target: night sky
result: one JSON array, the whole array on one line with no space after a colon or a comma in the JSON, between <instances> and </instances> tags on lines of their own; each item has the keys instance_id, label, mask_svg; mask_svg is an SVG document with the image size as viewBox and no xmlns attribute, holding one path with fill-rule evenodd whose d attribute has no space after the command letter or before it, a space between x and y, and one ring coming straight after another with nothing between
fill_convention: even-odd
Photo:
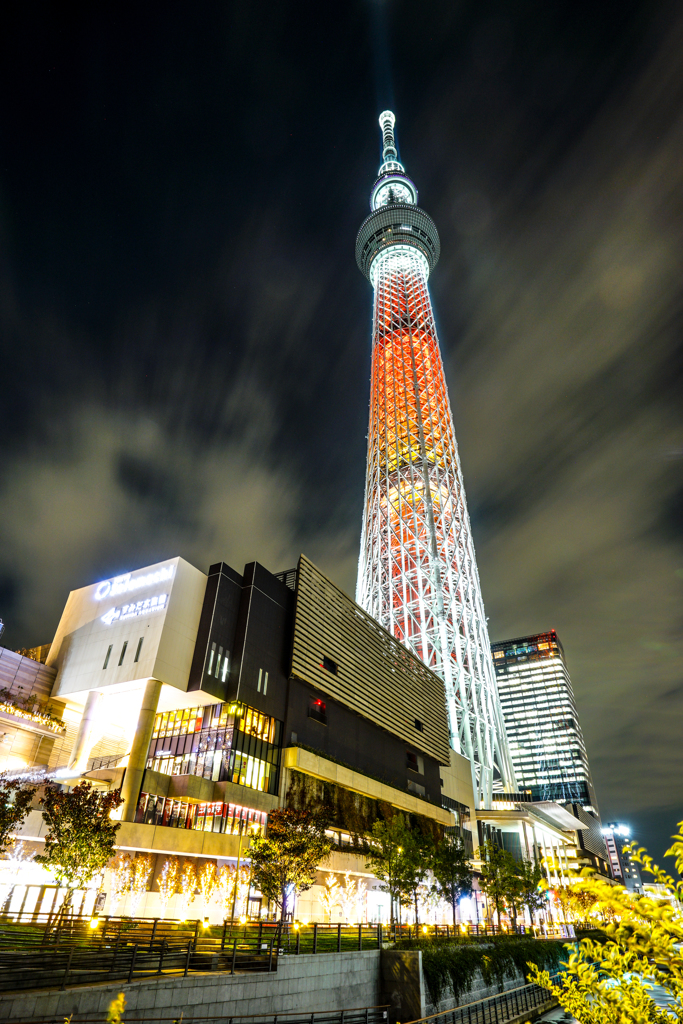
<instances>
[{"instance_id":1,"label":"night sky","mask_svg":"<svg viewBox=\"0 0 683 1024\"><path fill-rule=\"evenodd\" d=\"M627 820L658 857L683 810L683 677L681 599L683 588L683 370L681 280L683 265L683 25L679 6L653 2L438 2L355 0L340 4L224 0L221 4L12 4L3 15L0 189L0 610L8 648L50 642L69 590L179 554L200 568L223 559L238 568L255 558L274 572L291 567L302 550L349 593L354 592L361 519L369 390L371 289L354 264L354 242L379 162L378 113L393 106L401 157L440 233L443 257L431 280L492 640L556 628L566 649L603 818Z\"/></svg>"}]
</instances>

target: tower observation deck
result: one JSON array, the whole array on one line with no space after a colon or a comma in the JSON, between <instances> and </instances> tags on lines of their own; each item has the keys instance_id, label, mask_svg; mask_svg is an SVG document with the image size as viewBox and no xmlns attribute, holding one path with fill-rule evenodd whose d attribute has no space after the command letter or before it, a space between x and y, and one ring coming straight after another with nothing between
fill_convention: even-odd
<instances>
[{"instance_id":1,"label":"tower observation deck","mask_svg":"<svg viewBox=\"0 0 683 1024\"><path fill-rule=\"evenodd\" d=\"M366 486L356 599L360 605L444 679L452 747L471 760L475 797L480 807L489 804L494 785L512 793L516 787L497 690L453 420L427 281L439 258L440 242L434 221L417 206L418 192L399 159L394 136L395 114L385 110L379 120L383 138L383 159L370 197L371 213L361 225L356 242L356 261L374 288L371 387Z\"/></svg>"}]
</instances>

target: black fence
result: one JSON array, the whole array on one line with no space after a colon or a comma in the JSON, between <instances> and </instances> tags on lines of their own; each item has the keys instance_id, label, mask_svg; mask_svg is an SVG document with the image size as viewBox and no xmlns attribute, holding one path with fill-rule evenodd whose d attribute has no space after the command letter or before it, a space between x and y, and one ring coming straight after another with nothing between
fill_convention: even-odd
<instances>
[{"instance_id":1,"label":"black fence","mask_svg":"<svg viewBox=\"0 0 683 1024\"><path fill-rule=\"evenodd\" d=\"M172 946L186 946L191 941L195 952L222 953L237 939L239 944L260 949L273 943L275 950L285 954L313 954L377 949L390 938L380 926L329 924L296 924L264 921L226 922L222 925L211 926L204 920L183 921L167 919L74 916L62 920L33 920L25 924L0 920L0 957L4 950L64 950L70 948L108 950L114 945L151 947L165 939Z\"/></svg>"},{"instance_id":2,"label":"black fence","mask_svg":"<svg viewBox=\"0 0 683 1024\"><path fill-rule=\"evenodd\" d=\"M304 1014L298 1013L281 1013L271 1016L262 1014L246 1016L242 1015L234 1016L207 1017L184 1011L182 1018L184 1024L240 1024L388 1024L388 1006L366 1008L356 1008L337 1011L321 1011ZM170 1017L162 1017L147 1015L140 1016L133 1012L125 1011L126 1024L179 1024L180 1014ZM74 1024L102 1024L102 1016L94 1017L75 1013L68 1019ZM61 1015L31 1017L32 1024L63 1024L65 1016ZM150 1010L149 1014L154 1014L158 1011ZM0 1024L9 1024L1 1020Z\"/></svg>"},{"instance_id":3,"label":"black fence","mask_svg":"<svg viewBox=\"0 0 683 1024\"><path fill-rule=\"evenodd\" d=\"M140 978L165 975L186 976L191 972L221 971L231 973L247 971L275 971L277 967L277 948L274 937L259 946L234 939L219 949L196 949L190 940L186 946L170 943L165 939L149 944L115 944L112 948L97 949L91 948L45 949L39 952L17 951L0 952L0 993L58 987L63 990L69 985L93 984L113 980L133 981Z\"/></svg>"},{"instance_id":4,"label":"black fence","mask_svg":"<svg viewBox=\"0 0 683 1024\"><path fill-rule=\"evenodd\" d=\"M501 1024L546 1005L552 1005L556 1002L551 993L535 984L529 984L486 999L460 1006L422 1019L410 1024Z\"/></svg>"},{"instance_id":5,"label":"black fence","mask_svg":"<svg viewBox=\"0 0 683 1024\"><path fill-rule=\"evenodd\" d=\"M198 920L190 922L154 919L104 918L68 918L59 923L32 923L29 927L0 922L0 992L16 991L101 982L111 980L129 980L157 975L177 975L200 971L276 971L282 936L278 926L262 924L250 929L228 923L213 929Z\"/></svg>"}]
</instances>

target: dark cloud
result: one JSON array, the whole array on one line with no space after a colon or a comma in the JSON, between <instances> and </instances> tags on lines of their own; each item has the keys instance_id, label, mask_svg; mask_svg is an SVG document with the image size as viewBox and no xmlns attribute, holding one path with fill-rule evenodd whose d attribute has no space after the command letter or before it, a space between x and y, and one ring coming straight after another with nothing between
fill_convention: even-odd
<instances>
[{"instance_id":1,"label":"dark cloud","mask_svg":"<svg viewBox=\"0 0 683 1024\"><path fill-rule=\"evenodd\" d=\"M353 263L354 234L364 215L378 157L377 112L395 96L402 156L440 230L443 256L432 282L491 630L494 639L556 627L565 645L604 816L628 818L659 849L682 807L680 795L683 662L681 640L683 446L681 328L683 77L679 60L683 31L673 6L644 4L432 4L367 0L328 10L306 2L277 5L256 2L187 7L150 4L134 13L96 8L13 10L4 35L5 132L0 170L0 320L3 378L0 416L0 611L11 647L44 642L54 629L69 588L178 553L203 568L219 559L285 569L304 551L353 593L361 514L369 374L370 290Z\"/></svg>"}]
</instances>

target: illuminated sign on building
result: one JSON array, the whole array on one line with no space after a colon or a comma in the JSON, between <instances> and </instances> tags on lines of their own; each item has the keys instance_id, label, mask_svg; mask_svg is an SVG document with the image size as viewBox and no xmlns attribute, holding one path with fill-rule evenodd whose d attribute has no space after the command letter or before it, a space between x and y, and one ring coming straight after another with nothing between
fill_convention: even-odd
<instances>
[{"instance_id":1,"label":"illuminated sign on building","mask_svg":"<svg viewBox=\"0 0 683 1024\"><path fill-rule=\"evenodd\" d=\"M94 598L97 602L108 597L114 597L160 583L172 579L175 567L171 565L152 573L133 577L130 572L100 583L95 591Z\"/></svg>"},{"instance_id":2,"label":"illuminated sign on building","mask_svg":"<svg viewBox=\"0 0 683 1024\"><path fill-rule=\"evenodd\" d=\"M110 609L101 619L106 625L111 625L114 621L128 619L159 610L164 608L168 599L168 595L163 594L133 603Z\"/></svg>"}]
</instances>

